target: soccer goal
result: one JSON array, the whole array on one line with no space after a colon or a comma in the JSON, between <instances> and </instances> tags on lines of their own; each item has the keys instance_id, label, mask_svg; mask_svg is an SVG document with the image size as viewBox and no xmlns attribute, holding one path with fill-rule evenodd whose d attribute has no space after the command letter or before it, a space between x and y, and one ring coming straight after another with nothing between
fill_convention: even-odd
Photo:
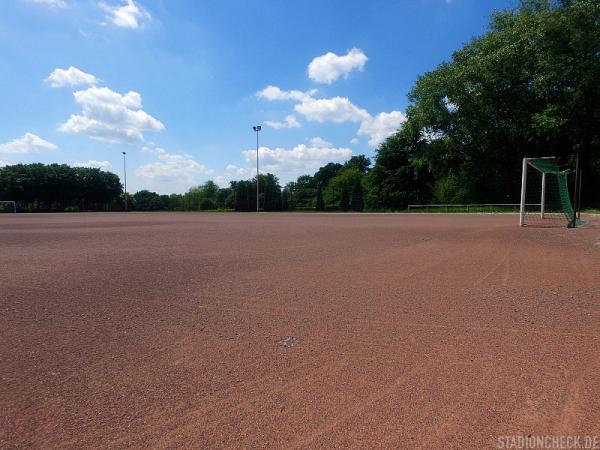
<instances>
[{"instance_id":1,"label":"soccer goal","mask_svg":"<svg viewBox=\"0 0 600 450\"><path fill-rule=\"evenodd\" d=\"M544 226L555 227L579 225L581 223L574 220L575 212L571 202L568 183L568 176L571 170L561 170L557 157L542 157L538 158L524 158L522 170L522 184L520 208L520 226Z\"/></svg>"},{"instance_id":2,"label":"soccer goal","mask_svg":"<svg viewBox=\"0 0 600 450\"><path fill-rule=\"evenodd\" d=\"M16 202L14 201L0 201L0 213L16 213Z\"/></svg>"}]
</instances>

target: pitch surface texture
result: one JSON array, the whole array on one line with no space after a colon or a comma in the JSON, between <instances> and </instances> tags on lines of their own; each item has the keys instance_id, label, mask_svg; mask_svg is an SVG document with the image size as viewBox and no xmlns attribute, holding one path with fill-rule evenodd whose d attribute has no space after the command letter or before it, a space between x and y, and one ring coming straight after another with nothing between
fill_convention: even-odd
<instances>
[{"instance_id":1,"label":"pitch surface texture","mask_svg":"<svg viewBox=\"0 0 600 450\"><path fill-rule=\"evenodd\" d=\"M320 447L495 448L499 437L509 435L600 435L600 260L600 229L519 229L515 215L422 215L114 213L110 214L6 215L0 218L0 447L74 448L105 447L247 447L315 448Z\"/></svg>"}]
</instances>

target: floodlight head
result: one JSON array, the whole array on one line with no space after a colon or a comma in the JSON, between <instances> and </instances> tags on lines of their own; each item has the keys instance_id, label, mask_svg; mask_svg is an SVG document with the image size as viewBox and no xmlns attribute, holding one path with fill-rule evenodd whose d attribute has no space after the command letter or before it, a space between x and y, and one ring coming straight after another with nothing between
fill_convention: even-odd
<instances>
[{"instance_id":1,"label":"floodlight head","mask_svg":"<svg viewBox=\"0 0 600 450\"><path fill-rule=\"evenodd\" d=\"M259 124L258 126L254 126L253 128L255 132L261 131L261 127Z\"/></svg>"}]
</instances>

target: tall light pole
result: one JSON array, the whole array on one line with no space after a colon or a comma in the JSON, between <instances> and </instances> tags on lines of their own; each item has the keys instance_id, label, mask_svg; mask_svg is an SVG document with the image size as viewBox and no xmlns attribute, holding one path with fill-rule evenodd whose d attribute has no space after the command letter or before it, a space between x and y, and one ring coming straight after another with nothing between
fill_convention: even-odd
<instances>
[{"instance_id":1,"label":"tall light pole","mask_svg":"<svg viewBox=\"0 0 600 450\"><path fill-rule=\"evenodd\" d=\"M262 126L258 125L257 126L253 126L253 130L256 132L256 171L257 169L256 176L256 211L259 212L259 132L261 131L261 127Z\"/></svg>"},{"instance_id":2,"label":"tall light pole","mask_svg":"<svg viewBox=\"0 0 600 450\"><path fill-rule=\"evenodd\" d=\"M124 191L125 189L124 196L124 208L126 212L127 210L127 183L126 164L126 152L124 151L122 152L123 156L123 160L124 176Z\"/></svg>"}]
</instances>

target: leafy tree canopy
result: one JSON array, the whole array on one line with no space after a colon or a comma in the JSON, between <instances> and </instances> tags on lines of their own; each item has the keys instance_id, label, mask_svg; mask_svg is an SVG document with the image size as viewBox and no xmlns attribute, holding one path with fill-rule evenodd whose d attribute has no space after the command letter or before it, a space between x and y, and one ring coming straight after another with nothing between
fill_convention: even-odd
<instances>
[{"instance_id":1,"label":"leafy tree canopy","mask_svg":"<svg viewBox=\"0 0 600 450\"><path fill-rule=\"evenodd\" d=\"M514 201L518 198L520 161L525 156L559 156L567 163L577 148L581 149L587 170L593 170L599 157L600 104L600 4L597 0L550 1L523 1L518 9L499 12L493 16L488 34L474 40L453 54L452 59L420 77L409 95L410 104L407 110L407 121L397 137L403 142L388 140L380 147L371 179L371 200L381 206L396 207L415 195L422 198L423 190L418 182L412 190L411 183L425 169L430 172L434 183L432 200L481 202ZM597 185L591 186L598 174L588 173L585 193L598 193ZM375 192L384 196L377 201ZM389 147L393 143L397 150L391 151Z\"/></svg>"}]
</instances>

